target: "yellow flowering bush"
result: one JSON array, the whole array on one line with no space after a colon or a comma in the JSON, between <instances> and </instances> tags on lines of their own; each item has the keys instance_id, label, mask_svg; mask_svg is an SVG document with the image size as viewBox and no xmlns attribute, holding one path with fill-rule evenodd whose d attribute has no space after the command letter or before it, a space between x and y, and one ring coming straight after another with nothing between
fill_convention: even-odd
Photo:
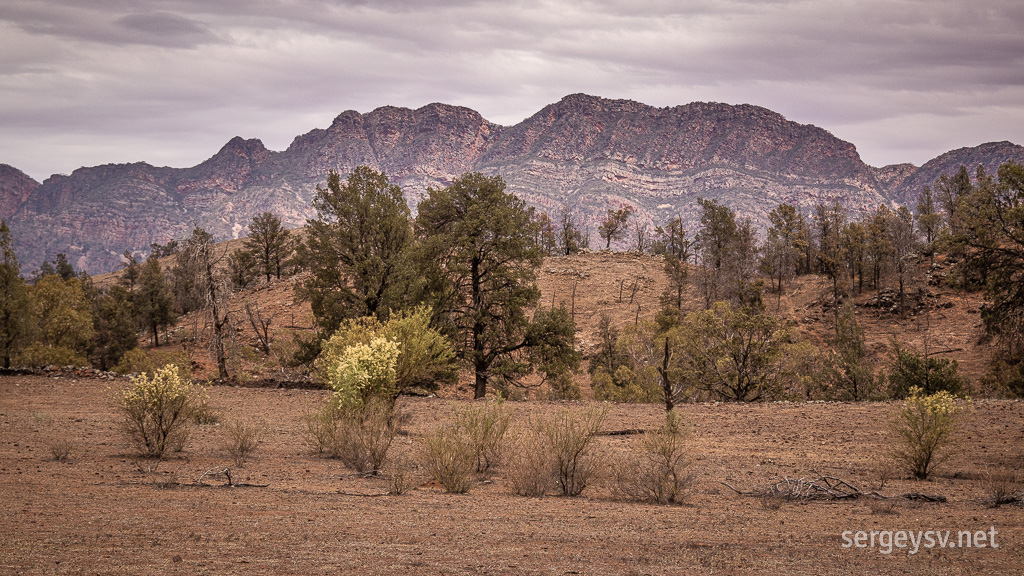
<instances>
[{"instance_id":1,"label":"yellow flowering bush","mask_svg":"<svg viewBox=\"0 0 1024 576\"><path fill-rule=\"evenodd\" d=\"M953 449L955 437L962 424L962 416L969 406L969 402L960 402L955 395L945 390L924 396L922 389L918 387L911 387L907 398L890 423L890 429L894 437L892 456L899 465L904 466L918 479L926 479L932 467L941 463L955 453Z\"/></svg>"},{"instance_id":2,"label":"yellow flowering bush","mask_svg":"<svg viewBox=\"0 0 1024 576\"><path fill-rule=\"evenodd\" d=\"M131 447L144 457L161 457L168 451L180 450L184 445L190 430L192 416L203 396L203 389L194 385L189 379L183 378L175 365L166 365L154 371L153 375L142 374L132 379L130 386L118 392L115 397L116 408L123 418L121 424L122 430Z\"/></svg>"},{"instance_id":3,"label":"yellow flowering bush","mask_svg":"<svg viewBox=\"0 0 1024 576\"><path fill-rule=\"evenodd\" d=\"M322 354L317 361L317 371L334 392L334 401L343 406L360 406L372 397L392 399L397 374L396 367L400 348L397 342L381 337L374 337L367 343L357 343Z\"/></svg>"}]
</instances>

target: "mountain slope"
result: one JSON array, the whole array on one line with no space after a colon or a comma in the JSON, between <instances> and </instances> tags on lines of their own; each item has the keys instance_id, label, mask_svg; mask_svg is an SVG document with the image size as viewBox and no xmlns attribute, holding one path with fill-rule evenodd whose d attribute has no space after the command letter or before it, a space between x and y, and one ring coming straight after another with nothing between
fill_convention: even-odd
<instances>
[{"instance_id":1,"label":"mountain slope","mask_svg":"<svg viewBox=\"0 0 1024 576\"><path fill-rule=\"evenodd\" d=\"M257 139L233 138L209 160L190 168L161 168L142 163L82 168L66 176L56 175L39 184L12 168L0 166L0 208L9 220L21 262L27 270L63 251L76 266L97 273L117 268L123 250L145 252L151 243L184 236L193 225L203 226L219 240L241 237L252 217L264 211L276 212L288 226L301 226L312 213L310 202L317 186L325 182L330 169L345 174L361 164L384 170L403 190L414 207L431 186L444 186L467 170L503 175L510 190L554 217L565 207L578 211L592 232L607 208L632 205L639 221L653 225L681 215L692 231L696 224L696 198L715 198L762 225L768 212L783 201L808 210L820 202L838 198L852 213L884 203L914 201L920 188L957 162L995 166L1007 159L1024 159L1020 146L1002 142L949 153L919 169L907 164L874 169L862 162L854 146L817 127L790 122L777 113L756 106L697 103L660 109L635 102L572 94L514 126L493 125L472 109L434 103L415 110L386 106L365 114L349 111L339 114L329 127L297 136L285 151L270 151Z\"/></svg>"}]
</instances>

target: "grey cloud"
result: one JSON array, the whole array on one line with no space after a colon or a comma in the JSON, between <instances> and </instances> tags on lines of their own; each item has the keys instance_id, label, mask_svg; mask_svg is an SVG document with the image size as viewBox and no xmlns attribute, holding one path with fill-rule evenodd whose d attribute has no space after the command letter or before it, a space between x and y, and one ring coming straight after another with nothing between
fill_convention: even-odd
<instances>
[{"instance_id":1,"label":"grey cloud","mask_svg":"<svg viewBox=\"0 0 1024 576\"><path fill-rule=\"evenodd\" d=\"M929 138L933 155L946 151L948 142L977 138L1024 140L1024 34L1024 4L1014 0L869 0L842 3L774 0L519 2L379 0L371 1L293 0L84 0L60 3L7 0L0 8L0 25L12 33L0 35L0 158L39 177L52 155L46 149L63 134L90 136L108 151L130 136L140 158L177 158L184 163L205 159L231 136L261 137L270 147L282 148L297 134L325 125L345 108L364 112L381 105L419 106L437 101L473 107L492 121L510 125L569 93L585 92L667 106L702 100L757 104L780 112L793 120L816 124L854 142L873 163L927 160ZM907 138L908 131L927 133L928 138Z\"/></svg>"}]
</instances>

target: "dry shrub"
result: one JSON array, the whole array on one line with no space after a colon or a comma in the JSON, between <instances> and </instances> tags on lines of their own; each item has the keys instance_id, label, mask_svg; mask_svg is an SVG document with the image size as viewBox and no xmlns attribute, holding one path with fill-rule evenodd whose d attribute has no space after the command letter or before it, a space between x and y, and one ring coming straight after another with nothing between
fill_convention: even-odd
<instances>
[{"instance_id":1,"label":"dry shrub","mask_svg":"<svg viewBox=\"0 0 1024 576\"><path fill-rule=\"evenodd\" d=\"M523 430L519 430L506 458L505 477L512 492L517 495L531 497L540 497L546 494L548 490L554 486L554 461L548 449L547 438L539 431L537 423L533 422Z\"/></svg>"},{"instance_id":2,"label":"dry shrub","mask_svg":"<svg viewBox=\"0 0 1024 576\"><path fill-rule=\"evenodd\" d=\"M477 462L473 447L456 426L439 427L423 439L423 464L432 478L441 484L447 493L467 493L471 486Z\"/></svg>"},{"instance_id":3,"label":"dry shrub","mask_svg":"<svg viewBox=\"0 0 1024 576\"><path fill-rule=\"evenodd\" d=\"M1024 501L1024 488L1020 474L1016 470L1001 467L997 468L990 468L982 478L982 486L985 491L987 503L992 507L998 507L1004 504L1009 504Z\"/></svg>"},{"instance_id":4,"label":"dry shrub","mask_svg":"<svg viewBox=\"0 0 1024 576\"><path fill-rule=\"evenodd\" d=\"M455 426L474 455L475 471L479 473L486 473L498 462L501 456L504 439L512 421L512 411L500 400L487 400L483 405L455 410Z\"/></svg>"},{"instance_id":5,"label":"dry shrub","mask_svg":"<svg viewBox=\"0 0 1024 576\"><path fill-rule=\"evenodd\" d=\"M401 495L406 493L413 488L412 476L411 472L412 464L405 452L389 456L384 465L383 472L388 481L388 494L395 495Z\"/></svg>"},{"instance_id":6,"label":"dry shrub","mask_svg":"<svg viewBox=\"0 0 1024 576\"><path fill-rule=\"evenodd\" d=\"M372 398L361 404L351 405L341 404L332 398L315 413L306 416L307 442L320 454L339 459L347 466L358 472L380 471L396 434L401 412L396 405L384 399Z\"/></svg>"},{"instance_id":7,"label":"dry shrub","mask_svg":"<svg viewBox=\"0 0 1024 576\"><path fill-rule=\"evenodd\" d=\"M665 425L657 431L650 431L641 436L640 445L632 456L627 458L615 471L615 491L619 496L632 500L662 504L681 504L694 476L688 472L691 463L686 447L688 432L675 412L668 412Z\"/></svg>"},{"instance_id":8,"label":"dry shrub","mask_svg":"<svg viewBox=\"0 0 1024 576\"><path fill-rule=\"evenodd\" d=\"M245 462L253 455L266 434L266 425L262 422L249 423L239 420L231 420L224 427L223 446L232 458L237 467L243 467Z\"/></svg>"},{"instance_id":9,"label":"dry shrub","mask_svg":"<svg viewBox=\"0 0 1024 576\"><path fill-rule=\"evenodd\" d=\"M45 440L45 444L53 460L57 462L67 462L75 448L75 443L66 436L62 434L49 437Z\"/></svg>"},{"instance_id":10,"label":"dry shrub","mask_svg":"<svg viewBox=\"0 0 1024 576\"><path fill-rule=\"evenodd\" d=\"M222 415L221 411L213 407L209 403L209 398L205 391L200 391L197 395L197 401L192 414L192 419L195 424L202 425L212 425L219 424L222 420Z\"/></svg>"},{"instance_id":11,"label":"dry shrub","mask_svg":"<svg viewBox=\"0 0 1024 576\"><path fill-rule=\"evenodd\" d=\"M539 421L539 429L547 441L547 448L553 457L556 483L563 496L579 496L596 473L600 465L600 459L594 450L594 440L608 411L606 406L593 406L580 413L566 410L554 416Z\"/></svg>"}]
</instances>

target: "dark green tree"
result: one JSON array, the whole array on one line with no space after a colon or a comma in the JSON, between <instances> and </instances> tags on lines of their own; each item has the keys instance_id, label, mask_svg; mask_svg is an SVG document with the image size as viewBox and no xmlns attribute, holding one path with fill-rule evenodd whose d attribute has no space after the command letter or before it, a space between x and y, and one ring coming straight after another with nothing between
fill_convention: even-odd
<instances>
[{"instance_id":1,"label":"dark green tree","mask_svg":"<svg viewBox=\"0 0 1024 576\"><path fill-rule=\"evenodd\" d=\"M873 365L868 358L869 354L865 340L864 331L857 321L853 308L846 303L836 320L835 335L830 341L832 348L826 372L832 388L832 396L837 399L858 401L867 399L875 394L878 382Z\"/></svg>"},{"instance_id":2,"label":"dark green tree","mask_svg":"<svg viewBox=\"0 0 1024 576\"><path fill-rule=\"evenodd\" d=\"M1010 162L999 166L995 182L980 173L977 184L968 191L957 205L944 243L963 256L957 268L960 275L983 278L987 301L982 310L982 317L987 333L998 339L1003 347L998 361L1006 366L1000 369L1006 375L1024 373L1013 366L1024 365L1024 165ZM1024 390L1024 384L1016 380L1005 384L1015 390Z\"/></svg>"},{"instance_id":3,"label":"dark green tree","mask_svg":"<svg viewBox=\"0 0 1024 576\"><path fill-rule=\"evenodd\" d=\"M93 365L102 370L109 370L116 366L125 352L138 346L138 336L135 329L136 319L133 315L134 304L127 289L119 285L114 285L104 291L95 291L92 299L93 315L93 345L89 358Z\"/></svg>"},{"instance_id":4,"label":"dark green tree","mask_svg":"<svg viewBox=\"0 0 1024 576\"><path fill-rule=\"evenodd\" d=\"M174 303L175 299L162 268L156 253L150 253L146 261L139 266L139 277L134 294L129 294L139 324L151 333L154 347L159 346L159 329L170 325L178 318L174 311Z\"/></svg>"},{"instance_id":5,"label":"dark green tree","mask_svg":"<svg viewBox=\"0 0 1024 576\"><path fill-rule=\"evenodd\" d=\"M124 262L124 267L121 276L117 282L128 291L129 295L133 295L141 272L141 264L130 250L126 250L122 255Z\"/></svg>"},{"instance_id":6,"label":"dark green tree","mask_svg":"<svg viewBox=\"0 0 1024 576\"><path fill-rule=\"evenodd\" d=\"M669 284L665 296L666 301L670 301L678 309L682 308L683 296L689 281L689 271L690 261L693 255L693 241L683 226L682 219L678 217L673 219L664 227L657 227L655 234L654 252L663 255L665 260L664 269L669 280Z\"/></svg>"},{"instance_id":7,"label":"dark green tree","mask_svg":"<svg viewBox=\"0 0 1024 576\"><path fill-rule=\"evenodd\" d=\"M55 260L55 271L58 276L60 276L62 280L68 280L77 276L73 267L67 259L66 253L57 253Z\"/></svg>"},{"instance_id":8,"label":"dark green tree","mask_svg":"<svg viewBox=\"0 0 1024 576\"><path fill-rule=\"evenodd\" d=\"M355 168L343 185L337 172L330 172L326 188L318 187L313 202L317 217L307 221L307 235L299 256L312 275L302 286L301 294L310 301L318 326L323 333L329 334L338 328L344 319L372 315L384 319L391 311L403 308L408 290L408 252L413 238L409 210L399 186L390 184L386 175L364 166ZM525 229L533 231L533 224Z\"/></svg>"},{"instance_id":9,"label":"dark green tree","mask_svg":"<svg viewBox=\"0 0 1024 576\"><path fill-rule=\"evenodd\" d=\"M725 272L730 253L730 248L734 243L737 232L737 225L734 211L714 200L698 199L698 203L701 209L700 226L695 237L696 246L701 265L699 269L698 282L704 297L706 309L714 303L725 298Z\"/></svg>"},{"instance_id":10,"label":"dark green tree","mask_svg":"<svg viewBox=\"0 0 1024 576\"><path fill-rule=\"evenodd\" d=\"M958 364L955 360L932 357L915 351L903 345L895 338L891 341L893 350L888 378L892 395L898 398L904 398L908 396L912 387L920 387L924 396L943 391L958 395L968 382L959 373Z\"/></svg>"},{"instance_id":11,"label":"dark green tree","mask_svg":"<svg viewBox=\"0 0 1024 576\"><path fill-rule=\"evenodd\" d=\"M280 280L286 262L292 251L290 232L284 228L281 219L272 213L265 212L254 217L248 227L249 235L244 242L245 250L253 256L261 272L265 277L268 283L273 276Z\"/></svg>"},{"instance_id":12,"label":"dark green tree","mask_svg":"<svg viewBox=\"0 0 1024 576\"><path fill-rule=\"evenodd\" d=\"M942 228L942 215L938 212L931 187L925 186L919 196L916 211L917 227L924 239L925 254L929 256L931 264L934 264L934 256L936 248L936 241Z\"/></svg>"},{"instance_id":13,"label":"dark green tree","mask_svg":"<svg viewBox=\"0 0 1024 576\"><path fill-rule=\"evenodd\" d=\"M536 221L523 201L505 191L505 182L498 176L489 177L478 173L466 173L444 189L428 189L428 196L419 206L416 224L422 242L420 262L424 265L432 302L440 327L454 337L460 355L473 367L475 375L474 397L485 397L491 378L514 384L534 366L574 355L572 317L562 312L528 315L539 301L540 294L535 282L537 269L544 255L537 244Z\"/></svg>"},{"instance_id":14,"label":"dark green tree","mask_svg":"<svg viewBox=\"0 0 1024 576\"><path fill-rule=\"evenodd\" d=\"M25 283L20 274L20 267L13 246L13 240L6 222L0 219L0 249L2 256L0 263L0 355L3 359L3 368L11 368L11 358L20 351L27 338L27 320L29 305L28 295Z\"/></svg>"},{"instance_id":15,"label":"dark green tree","mask_svg":"<svg viewBox=\"0 0 1024 576\"><path fill-rule=\"evenodd\" d=\"M559 221L557 241L558 252L563 255L570 255L578 253L585 249L589 248L589 242L588 233L581 227L580 218L575 212L566 207L562 212Z\"/></svg>"}]
</instances>

